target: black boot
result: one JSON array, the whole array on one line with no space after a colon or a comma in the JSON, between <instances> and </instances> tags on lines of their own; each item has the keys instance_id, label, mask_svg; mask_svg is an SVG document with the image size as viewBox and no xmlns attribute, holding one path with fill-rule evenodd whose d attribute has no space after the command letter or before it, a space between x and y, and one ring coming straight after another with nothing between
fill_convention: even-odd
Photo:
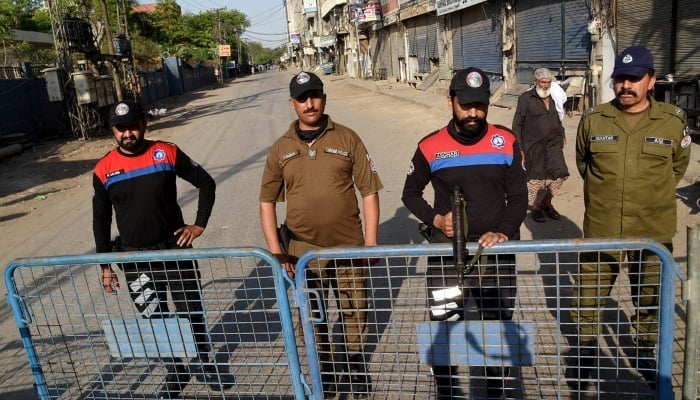
<instances>
[{"instance_id":1,"label":"black boot","mask_svg":"<svg viewBox=\"0 0 700 400\"><path fill-rule=\"evenodd\" d=\"M158 395L158 399L180 399L181 392L189 382L190 376L189 372L180 359L172 360L173 364L168 364L166 368L168 372L165 378L165 382L161 390Z\"/></svg>"},{"instance_id":2,"label":"black boot","mask_svg":"<svg viewBox=\"0 0 700 400\"><path fill-rule=\"evenodd\" d=\"M203 357L191 359L189 365L191 374L196 377L199 382L206 384L213 390L218 391L223 391L233 386L234 382L234 377L229 374L219 374L214 364L210 363L207 356L201 356Z\"/></svg>"},{"instance_id":3,"label":"black boot","mask_svg":"<svg viewBox=\"0 0 700 400\"><path fill-rule=\"evenodd\" d=\"M569 386L572 390L579 390L587 385L593 374L595 368L597 355L597 342L589 342L587 343L580 343L572 347L567 361L567 368L565 373L565 377Z\"/></svg>"},{"instance_id":4,"label":"black boot","mask_svg":"<svg viewBox=\"0 0 700 400\"><path fill-rule=\"evenodd\" d=\"M485 367L485 374L487 389L487 397L489 400L496 399L501 399L511 397L508 395L509 391L507 387L508 383L506 380L510 373L510 368L506 367Z\"/></svg>"},{"instance_id":5,"label":"black boot","mask_svg":"<svg viewBox=\"0 0 700 400\"><path fill-rule=\"evenodd\" d=\"M371 390L371 380L367 370L365 360L363 354L356 354L349 357L348 362L351 393L352 398L357 400L369 398L369 394Z\"/></svg>"},{"instance_id":6,"label":"black boot","mask_svg":"<svg viewBox=\"0 0 700 400\"><path fill-rule=\"evenodd\" d=\"M432 369L436 387L436 400L446 400L463 398L457 379L457 366L433 366Z\"/></svg>"},{"instance_id":7,"label":"black boot","mask_svg":"<svg viewBox=\"0 0 700 400\"><path fill-rule=\"evenodd\" d=\"M656 344L648 342L639 342L635 350L635 357L636 365L634 365L639 373L643 376L649 386L652 390L656 390L657 366L656 358L654 350Z\"/></svg>"}]
</instances>

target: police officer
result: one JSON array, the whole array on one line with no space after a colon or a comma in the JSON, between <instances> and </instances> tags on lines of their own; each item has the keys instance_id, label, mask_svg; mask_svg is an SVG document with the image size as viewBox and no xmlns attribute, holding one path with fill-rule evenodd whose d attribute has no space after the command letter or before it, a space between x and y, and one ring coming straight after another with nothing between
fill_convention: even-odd
<instances>
[{"instance_id":1,"label":"police officer","mask_svg":"<svg viewBox=\"0 0 700 400\"><path fill-rule=\"evenodd\" d=\"M283 135L274 142L268 154L263 174L259 199L261 224L268 249L277 256L290 276L295 276L295 260L308 250L326 247L376 245L379 216L379 201L378 192L383 187L372 161L361 139L354 131L334 121L325 113L326 95L323 90L323 83L315 73L302 71L294 76L290 83L290 104L298 117ZM348 363L337 367L349 372L351 393L354 399L367 399L371 390L364 352L368 332L367 311L366 266L354 260L338 260L334 263L324 262L314 263L307 271L307 285L326 298L329 290L334 290L342 318ZM337 352L331 345L327 326L320 324L316 326L325 398L334 397L337 389L333 353ZM290 238L286 255L282 249L277 229L276 203L287 200L286 229ZM364 224L364 234L355 192L356 188L362 197Z\"/></svg>"},{"instance_id":2,"label":"police officer","mask_svg":"<svg viewBox=\"0 0 700 400\"><path fill-rule=\"evenodd\" d=\"M461 186L466 204L467 239L486 247L510 240L519 240L519 229L527 211L526 175L521 165L521 150L513 132L505 127L489 124L486 119L490 100L490 85L488 77L481 69L468 68L457 72L451 81L447 103L454 116L447 125L422 139L411 161L403 190L402 200L405 206L424 223L432 227L431 243L449 243L455 231L452 220L452 206L451 197L455 186ZM488 256L474 271L479 279L470 279L470 293L477 303L482 320L511 320L516 292L515 255ZM434 321L452 321L464 319L466 296L451 257L430 257L428 261L427 281L430 318ZM439 400L458 398L462 395L457 384L455 366L432 366ZM489 398L500 398L505 395L507 368L489 366L485 370ZM424 189L429 183L433 186L435 197L432 206L423 198Z\"/></svg>"},{"instance_id":3,"label":"police officer","mask_svg":"<svg viewBox=\"0 0 700 400\"><path fill-rule=\"evenodd\" d=\"M633 46L622 51L616 58L612 76L615 99L585 112L578 126L576 149L576 161L578 170L584 181L584 238L607 237L647 236L657 240L672 250L672 241L676 228L676 211L675 188L683 176L689 161L691 139L688 135L685 112L676 106L655 101L650 95L655 83L653 59L649 50L643 47ZM654 350L657 339L657 321L660 267L658 257L646 251L629 251L625 253L585 253L580 256L579 271L571 315L578 331L578 342L573 344L566 374L570 387L579 388L592 375L597 351L596 339L601 315L600 308L604 305L624 261L628 262L633 303L638 310L631 318L636 334L636 349L632 363L651 386L655 388L656 362Z\"/></svg>"},{"instance_id":4,"label":"police officer","mask_svg":"<svg viewBox=\"0 0 700 400\"><path fill-rule=\"evenodd\" d=\"M120 250L134 251L190 248L194 240L203 233L211 213L215 199L215 182L205 170L174 144L144 139L147 124L144 112L138 103L127 99L110 107L110 124L117 146L97 162L93 176L93 229L97 253L112 251L110 237L113 210L121 240ZM221 390L231 386L232 382L222 382L208 356L210 342L206 328L199 286L200 276L196 260L123 263L119 265L125 275L131 298L143 318L164 318L169 314L167 292L171 294L177 315L189 319L197 342L198 356L186 366L178 359L166 364L168 373L158 399L180 398L180 392L188 384L191 374L214 389ZM186 224L177 201L176 177L180 177L200 189L196 221L191 225ZM105 291L110 293L119 288L118 278L109 265L101 265L101 282Z\"/></svg>"}]
</instances>

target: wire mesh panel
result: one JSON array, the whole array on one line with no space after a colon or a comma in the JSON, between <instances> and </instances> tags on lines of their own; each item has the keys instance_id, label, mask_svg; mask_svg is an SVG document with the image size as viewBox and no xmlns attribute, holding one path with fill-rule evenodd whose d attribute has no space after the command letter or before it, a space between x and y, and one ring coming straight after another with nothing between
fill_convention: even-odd
<instances>
[{"instance_id":1,"label":"wire mesh panel","mask_svg":"<svg viewBox=\"0 0 700 400\"><path fill-rule=\"evenodd\" d=\"M104 254L16 260L7 267L6 278L10 304L13 308L41 399L86 399L229 398L302 399L304 394L289 305L278 262L266 251L252 249L231 249L179 250ZM120 280L113 293L103 289L99 264L110 264Z\"/></svg>"},{"instance_id":2,"label":"wire mesh panel","mask_svg":"<svg viewBox=\"0 0 700 400\"><path fill-rule=\"evenodd\" d=\"M496 245L475 259L474 268L460 276L451 263L452 247L448 244L325 249L306 253L298 262L294 293L299 304L309 370L313 383L312 398L437 399L616 399L622 396L632 399L673 399L671 383L675 287L674 278L680 269L666 248L648 239L548 241L515 241ZM595 279L581 279L579 258L602 270L609 254L625 254L629 259L619 264L619 273L608 294L600 290L604 285L600 272ZM656 265L656 283L637 282L633 272L649 266ZM650 300L636 295L660 289L660 294ZM466 245L471 254L476 253L476 243ZM658 313L658 319L649 316Z\"/></svg>"}]
</instances>

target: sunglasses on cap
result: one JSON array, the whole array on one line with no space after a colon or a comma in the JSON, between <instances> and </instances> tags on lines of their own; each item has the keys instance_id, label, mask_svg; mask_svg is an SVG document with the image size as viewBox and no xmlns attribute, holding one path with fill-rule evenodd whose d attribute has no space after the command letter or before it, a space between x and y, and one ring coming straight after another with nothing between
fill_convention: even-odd
<instances>
[{"instance_id":1,"label":"sunglasses on cap","mask_svg":"<svg viewBox=\"0 0 700 400\"><path fill-rule=\"evenodd\" d=\"M294 100L300 103L306 102L309 98L315 99L322 98L323 96L323 92L319 90L311 90L306 92L305 92L299 96L295 97Z\"/></svg>"}]
</instances>

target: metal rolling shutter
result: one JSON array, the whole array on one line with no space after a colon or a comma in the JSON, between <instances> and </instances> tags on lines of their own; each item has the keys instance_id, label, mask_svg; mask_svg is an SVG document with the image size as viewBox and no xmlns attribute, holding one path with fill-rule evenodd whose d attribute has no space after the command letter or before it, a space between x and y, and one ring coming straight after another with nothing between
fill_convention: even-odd
<instances>
[{"instance_id":1,"label":"metal rolling shutter","mask_svg":"<svg viewBox=\"0 0 700 400\"><path fill-rule=\"evenodd\" d=\"M694 77L700 75L700 51L698 51L698 41L700 37L700 1L696 0L679 0L677 26L676 61L676 69L675 74L682 77Z\"/></svg>"},{"instance_id":2,"label":"metal rolling shutter","mask_svg":"<svg viewBox=\"0 0 700 400\"><path fill-rule=\"evenodd\" d=\"M409 56L414 56L418 58L419 73L430 72L430 56L429 39L427 19L424 15L409 19L406 23L409 48Z\"/></svg>"},{"instance_id":3,"label":"metal rolling shutter","mask_svg":"<svg viewBox=\"0 0 700 400\"><path fill-rule=\"evenodd\" d=\"M580 59L584 66L589 64L590 56L592 45L590 35L588 31L588 24L592 17L586 1L576 1L568 0L565 2L564 51L564 58L573 62Z\"/></svg>"},{"instance_id":4,"label":"metal rolling shutter","mask_svg":"<svg viewBox=\"0 0 700 400\"><path fill-rule=\"evenodd\" d=\"M391 75L393 69L393 65L397 62L391 56L391 35L388 29L382 29L382 50L381 54L382 60L382 65L386 70L387 76Z\"/></svg>"},{"instance_id":5,"label":"metal rolling shutter","mask_svg":"<svg viewBox=\"0 0 700 400\"><path fill-rule=\"evenodd\" d=\"M392 68L392 74L395 78L400 76L399 65L398 59L405 57L405 48L404 44L403 37L400 32L397 24L393 24L390 29L390 46L391 56L393 61Z\"/></svg>"},{"instance_id":6,"label":"metal rolling shutter","mask_svg":"<svg viewBox=\"0 0 700 400\"><path fill-rule=\"evenodd\" d=\"M452 29L453 70L465 69L463 53L464 54L461 37L462 37L461 32L462 26L461 17L461 13L453 13L451 16L451 20L450 25Z\"/></svg>"},{"instance_id":7,"label":"metal rolling shutter","mask_svg":"<svg viewBox=\"0 0 700 400\"><path fill-rule=\"evenodd\" d=\"M438 48L438 39L437 35L438 29L438 24L437 17L436 13L431 13L425 17L427 38L427 54L428 58L433 59L439 59Z\"/></svg>"},{"instance_id":8,"label":"metal rolling shutter","mask_svg":"<svg viewBox=\"0 0 700 400\"><path fill-rule=\"evenodd\" d=\"M502 54L501 30L502 26L501 19L500 2L491 1L476 5L455 13L452 17L451 23L452 29L453 59L453 66L455 70L471 66L480 68L488 72L496 74L502 74Z\"/></svg>"},{"instance_id":9,"label":"metal rolling shutter","mask_svg":"<svg viewBox=\"0 0 700 400\"><path fill-rule=\"evenodd\" d=\"M646 47L653 53L656 76L662 76L670 71L670 46L672 26L672 1L650 1L628 0L618 0L617 11L617 47L616 52L620 52L626 47L634 45L641 45ZM689 44L697 43L697 36ZM689 3L697 3L698 0L688 0ZM683 16L685 12L682 8L679 14Z\"/></svg>"},{"instance_id":10,"label":"metal rolling shutter","mask_svg":"<svg viewBox=\"0 0 700 400\"><path fill-rule=\"evenodd\" d=\"M516 2L515 7L515 18L517 47L516 52L516 60L519 65L543 66L557 70L563 65L573 65L586 66L589 61L591 45L590 36L587 30L587 26L590 19L590 13L586 2L578 0L533 0L526 2Z\"/></svg>"}]
</instances>

